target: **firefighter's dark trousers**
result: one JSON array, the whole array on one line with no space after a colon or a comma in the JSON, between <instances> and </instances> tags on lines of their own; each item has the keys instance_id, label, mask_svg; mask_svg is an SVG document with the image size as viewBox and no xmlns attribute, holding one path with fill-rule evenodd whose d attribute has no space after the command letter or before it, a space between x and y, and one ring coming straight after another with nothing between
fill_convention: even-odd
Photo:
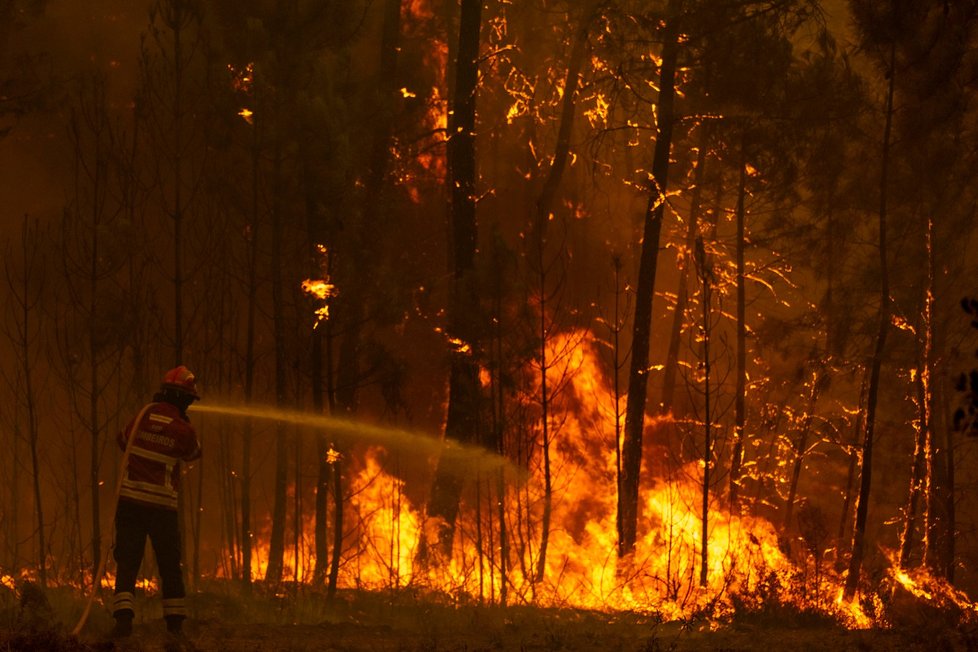
<instances>
[{"instance_id":1,"label":"firefighter's dark trousers","mask_svg":"<svg viewBox=\"0 0 978 652\"><path fill-rule=\"evenodd\" d=\"M117 573L113 612L116 617L131 618L134 614L134 592L136 580L142 562L147 536L151 541L158 565L162 587L163 613L168 624L178 625L187 615L184 586L181 565L180 539L178 526L177 511L168 509L146 506L120 499L115 517L116 537L114 556L117 566Z\"/></svg>"}]
</instances>

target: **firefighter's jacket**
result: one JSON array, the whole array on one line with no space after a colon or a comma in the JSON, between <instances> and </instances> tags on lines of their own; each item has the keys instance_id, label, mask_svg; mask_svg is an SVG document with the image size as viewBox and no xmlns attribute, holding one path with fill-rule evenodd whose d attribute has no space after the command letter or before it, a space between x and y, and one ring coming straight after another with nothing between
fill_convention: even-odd
<instances>
[{"instance_id":1,"label":"firefighter's jacket","mask_svg":"<svg viewBox=\"0 0 978 652\"><path fill-rule=\"evenodd\" d=\"M116 436L121 449L125 450L129 433L135 430L135 439L130 449L130 454L122 484L120 498L142 504L176 510L180 470L179 465L181 461L192 461L200 457L201 451L194 427L182 416L178 407L166 402L151 403L143 414L141 422L134 430L132 422Z\"/></svg>"}]
</instances>

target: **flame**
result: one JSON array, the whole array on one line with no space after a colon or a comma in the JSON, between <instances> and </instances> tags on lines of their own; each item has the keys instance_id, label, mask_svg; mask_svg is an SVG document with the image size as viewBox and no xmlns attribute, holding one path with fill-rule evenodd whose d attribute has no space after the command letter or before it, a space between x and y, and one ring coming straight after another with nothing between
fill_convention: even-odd
<instances>
[{"instance_id":1,"label":"flame","mask_svg":"<svg viewBox=\"0 0 978 652\"><path fill-rule=\"evenodd\" d=\"M502 556L505 552L507 602L613 611L622 610L656 614L671 621L705 613L716 619L732 614L739 605L759 609L770 599L830 614L852 629L878 626L886 608L880 596L872 593L853 601L844 601L841 578L827 563L813 576L787 555L777 529L766 519L729 510L720 499L713 499L707 510L708 553L706 583L698 581L702 552L702 462L690 462L652 476L649 468L641 490L639 535L634 554L617 559L616 435L620 420L596 343L583 330L554 337L548 342L548 386L563 388L551 397L549 428L550 501L543 472L539 396L539 367L528 366L520 383L520 412L527 420L525 432L537 435L518 464L525 473L506 478L505 493L499 494L498 478L474 471L466 476L470 489L460 507L452 556L440 563L418 563L420 545L435 536L438 524L426 515L422 503L414 502L405 480L390 471L399 467L392 453L375 446L342 455L349 480L344 540L338 578L339 588L376 590L410 587L433 590L460 600L498 601L503 587ZM950 600L972 614L978 611L964 595L932 578L893 570L891 578L923 601ZM286 547L283 574L306 582L315 563L312 513L300 525L300 550ZM256 530L252 576L263 577L267 566L270 519ZM545 562L541 563L544 535L540 526L545 507L551 510ZM670 414L646 423L655 433L674 425L676 419ZM498 534L500 508L509 534L507 551L503 551ZM335 465L341 454L332 446L325 459Z\"/></svg>"},{"instance_id":2,"label":"flame","mask_svg":"<svg viewBox=\"0 0 978 652\"><path fill-rule=\"evenodd\" d=\"M328 248L322 244L317 244L316 249L320 256L319 267L324 279L306 279L301 283L301 288L305 293L313 296L322 303L313 311L316 318L313 328L317 327L322 322L329 319L329 300L338 294L336 286L330 282L330 277L328 271Z\"/></svg>"},{"instance_id":3,"label":"flame","mask_svg":"<svg viewBox=\"0 0 978 652\"><path fill-rule=\"evenodd\" d=\"M482 499L495 507L501 501L511 533L506 582L513 601L591 609L654 612L672 620L707 610L719 616L733 612L734 597L760 594L759 587L779 586L781 599L817 607L837 615L852 627L872 624L858 603L846 604L829 596L841 591L839 580L826 570L820 587L801 586L800 571L781 549L775 527L763 518L737 515L714 500L708 511L708 582L700 587L702 464L692 461L663 477L648 481L642 489L640 536L635 553L622 561L617 559L615 408L595 347L581 332L552 339L549 355L559 362L549 369L551 385L563 376L567 388L552 399L552 414L560 414L551 427L552 515L542 581L536 578L542 539L539 523L545 500L545 486L539 450L526 463L528 475L510 484L504 497L491 495ZM461 506L453 554L448 562L417 567L416 554L423 537L429 537L433 524L407 495L404 481L386 471L384 449L374 447L349 463L361 465L351 480L350 504L355 515L344 551L347 559L340 572L340 587L375 589L421 585L450 594L484 599L500 593L500 545L486 533L498 528L495 511L470 499ZM264 570L268 547L259 536L254 572L260 578ZM527 396L538 390L532 373L528 372ZM303 567L310 567L313 552L305 548ZM295 568L296 561L287 550L286 568Z\"/></svg>"},{"instance_id":4,"label":"flame","mask_svg":"<svg viewBox=\"0 0 978 652\"><path fill-rule=\"evenodd\" d=\"M606 125L609 111L609 103L601 93L597 93L594 97L594 106L584 111L589 123L592 128L597 128Z\"/></svg>"},{"instance_id":5,"label":"flame","mask_svg":"<svg viewBox=\"0 0 978 652\"><path fill-rule=\"evenodd\" d=\"M339 452L331 445L329 449L326 454L326 462L331 465L336 464L342 457L341 453Z\"/></svg>"}]
</instances>

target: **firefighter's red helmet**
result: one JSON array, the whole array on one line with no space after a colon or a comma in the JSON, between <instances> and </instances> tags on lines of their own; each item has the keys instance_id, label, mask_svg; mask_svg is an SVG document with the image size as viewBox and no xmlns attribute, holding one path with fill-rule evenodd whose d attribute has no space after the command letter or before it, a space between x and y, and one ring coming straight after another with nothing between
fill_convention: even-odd
<instances>
[{"instance_id":1,"label":"firefighter's red helmet","mask_svg":"<svg viewBox=\"0 0 978 652\"><path fill-rule=\"evenodd\" d=\"M185 365L180 365L168 371L164 376L161 385L163 389L169 388L178 390L191 396L196 400L200 400L200 396L197 389L195 376Z\"/></svg>"}]
</instances>

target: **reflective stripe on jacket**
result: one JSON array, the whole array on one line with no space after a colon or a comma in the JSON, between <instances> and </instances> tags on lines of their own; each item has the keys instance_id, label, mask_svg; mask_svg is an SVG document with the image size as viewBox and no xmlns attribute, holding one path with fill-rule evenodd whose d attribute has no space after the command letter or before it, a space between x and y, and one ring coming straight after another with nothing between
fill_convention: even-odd
<instances>
[{"instance_id":1,"label":"reflective stripe on jacket","mask_svg":"<svg viewBox=\"0 0 978 652\"><path fill-rule=\"evenodd\" d=\"M120 496L125 499L144 504L176 510L179 485L179 462L192 461L200 457L201 452L194 427L181 416L180 409L170 403L160 402L149 405L136 431L122 484ZM128 426L118 434L117 441L124 451L134 424L130 422Z\"/></svg>"}]
</instances>

